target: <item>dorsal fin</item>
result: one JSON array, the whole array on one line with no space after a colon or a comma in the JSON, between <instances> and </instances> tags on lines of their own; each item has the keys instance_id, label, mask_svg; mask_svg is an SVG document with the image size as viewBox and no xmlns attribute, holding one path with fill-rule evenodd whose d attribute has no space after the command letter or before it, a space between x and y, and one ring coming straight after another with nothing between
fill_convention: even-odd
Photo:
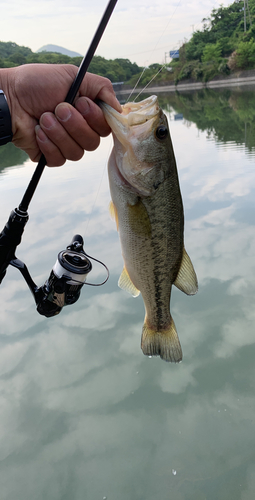
<instances>
[{"instance_id":1,"label":"dorsal fin","mask_svg":"<svg viewBox=\"0 0 255 500\"><path fill-rule=\"evenodd\" d=\"M197 277L192 263L184 247L183 249L183 253L181 265L176 279L173 284L182 291L188 295L192 295L196 294L198 290L198 286Z\"/></svg>"},{"instance_id":2,"label":"dorsal fin","mask_svg":"<svg viewBox=\"0 0 255 500\"><path fill-rule=\"evenodd\" d=\"M122 289L126 291L132 295L133 297L137 297L140 293L140 292L135 286L131 280L125 267L125 265L121 274L118 282L118 286Z\"/></svg>"}]
</instances>

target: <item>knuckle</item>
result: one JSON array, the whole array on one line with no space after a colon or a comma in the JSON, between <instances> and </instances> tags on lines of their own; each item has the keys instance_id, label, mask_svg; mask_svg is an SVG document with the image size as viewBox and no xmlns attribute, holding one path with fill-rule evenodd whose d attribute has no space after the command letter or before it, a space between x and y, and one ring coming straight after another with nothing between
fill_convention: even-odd
<instances>
[{"instance_id":1,"label":"knuckle","mask_svg":"<svg viewBox=\"0 0 255 500\"><path fill-rule=\"evenodd\" d=\"M38 153L38 151L36 152L27 151L32 162L37 162L39 161L42 154L41 150L40 149Z\"/></svg>"},{"instance_id":2,"label":"knuckle","mask_svg":"<svg viewBox=\"0 0 255 500\"><path fill-rule=\"evenodd\" d=\"M113 88L112 83L108 78L104 77L103 76L104 84L104 85L110 89L111 89Z\"/></svg>"}]
</instances>

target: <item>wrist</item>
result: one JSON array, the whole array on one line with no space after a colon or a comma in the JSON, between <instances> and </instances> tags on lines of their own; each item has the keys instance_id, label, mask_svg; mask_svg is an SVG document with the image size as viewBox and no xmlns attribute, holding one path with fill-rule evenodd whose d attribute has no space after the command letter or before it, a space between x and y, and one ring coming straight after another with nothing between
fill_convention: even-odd
<instances>
[{"instance_id":1,"label":"wrist","mask_svg":"<svg viewBox=\"0 0 255 500\"><path fill-rule=\"evenodd\" d=\"M12 125L10 112L6 98L4 92L0 88L0 146L7 144L7 143L12 141Z\"/></svg>"},{"instance_id":2,"label":"wrist","mask_svg":"<svg viewBox=\"0 0 255 500\"><path fill-rule=\"evenodd\" d=\"M0 97L0 145L4 144L11 141L14 131L14 121L13 105L12 90L11 79L14 75L13 68L7 68L5 69L0 69L0 90L2 91ZM4 143L4 137L6 137L6 141Z\"/></svg>"}]
</instances>

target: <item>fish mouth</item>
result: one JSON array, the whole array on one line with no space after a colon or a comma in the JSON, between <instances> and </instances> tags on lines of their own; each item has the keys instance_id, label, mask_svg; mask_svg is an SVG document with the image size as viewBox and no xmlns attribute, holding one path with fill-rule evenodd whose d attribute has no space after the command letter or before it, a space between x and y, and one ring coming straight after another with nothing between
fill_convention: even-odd
<instances>
[{"instance_id":1,"label":"fish mouth","mask_svg":"<svg viewBox=\"0 0 255 500\"><path fill-rule=\"evenodd\" d=\"M120 113L107 104L102 102L99 103L106 120L112 131L114 143L115 156L117 165L119 172L129 186L139 194L144 196L148 196L152 193L154 189L148 182L150 183L151 172L155 166L154 162L144 157L143 146L149 141L153 139L155 130L159 121L159 117L162 112L159 106L157 96L153 95L139 102L129 102L122 106L122 113Z\"/></svg>"},{"instance_id":2,"label":"fish mouth","mask_svg":"<svg viewBox=\"0 0 255 500\"><path fill-rule=\"evenodd\" d=\"M154 121L158 116L160 110L158 102L157 96L153 95L138 103L132 102L128 102L122 106L122 113L120 113L107 104L101 101L99 103L100 108L102 109L107 122L113 132L121 143L126 142L124 137L128 136L132 128L132 136L135 131L132 127L140 126L145 124L149 124L143 129L148 129L148 133L151 131ZM142 131L142 127L136 128L137 135Z\"/></svg>"},{"instance_id":3,"label":"fish mouth","mask_svg":"<svg viewBox=\"0 0 255 500\"><path fill-rule=\"evenodd\" d=\"M129 102L122 106L123 111L121 115L127 117L127 121L129 126L140 125L158 116L159 108L157 96L153 95L138 103L133 102L129 103Z\"/></svg>"}]
</instances>

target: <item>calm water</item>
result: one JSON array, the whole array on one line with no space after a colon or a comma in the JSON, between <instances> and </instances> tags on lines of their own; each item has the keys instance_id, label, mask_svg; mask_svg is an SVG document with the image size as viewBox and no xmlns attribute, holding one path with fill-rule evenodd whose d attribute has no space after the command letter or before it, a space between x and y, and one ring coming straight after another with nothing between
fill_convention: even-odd
<instances>
[{"instance_id":1,"label":"calm water","mask_svg":"<svg viewBox=\"0 0 255 500\"><path fill-rule=\"evenodd\" d=\"M65 308L58 317L47 319L37 313L32 296L19 272L10 267L0 289L1 316L0 339L0 459L1 500L104 500L253 500L255 489L255 434L254 429L255 399L255 104L254 89L242 91L214 91L175 95L160 95L161 103L170 119L170 128L178 166L186 218L185 241L199 279L199 294L190 298L174 288L171 301L171 310L182 344L184 359L180 365L168 364L158 358L148 359L140 351L140 338L144 316L142 297L134 299L118 288L117 281L122 268L122 259L115 225L108 213L109 195L106 166L111 146L111 138L104 139L97 152L87 153L78 164L69 162L65 167L46 170L30 207L30 219L17 255L26 262L37 285L43 284L55 262L58 252L67 246L76 232L85 236L85 251L108 264L111 274L108 283L101 288L83 287L81 298L76 304ZM5 223L11 210L18 205L34 169L34 164L9 146L0 150L1 229ZM98 281L104 278L104 272L95 266L89 278Z\"/></svg>"}]
</instances>

